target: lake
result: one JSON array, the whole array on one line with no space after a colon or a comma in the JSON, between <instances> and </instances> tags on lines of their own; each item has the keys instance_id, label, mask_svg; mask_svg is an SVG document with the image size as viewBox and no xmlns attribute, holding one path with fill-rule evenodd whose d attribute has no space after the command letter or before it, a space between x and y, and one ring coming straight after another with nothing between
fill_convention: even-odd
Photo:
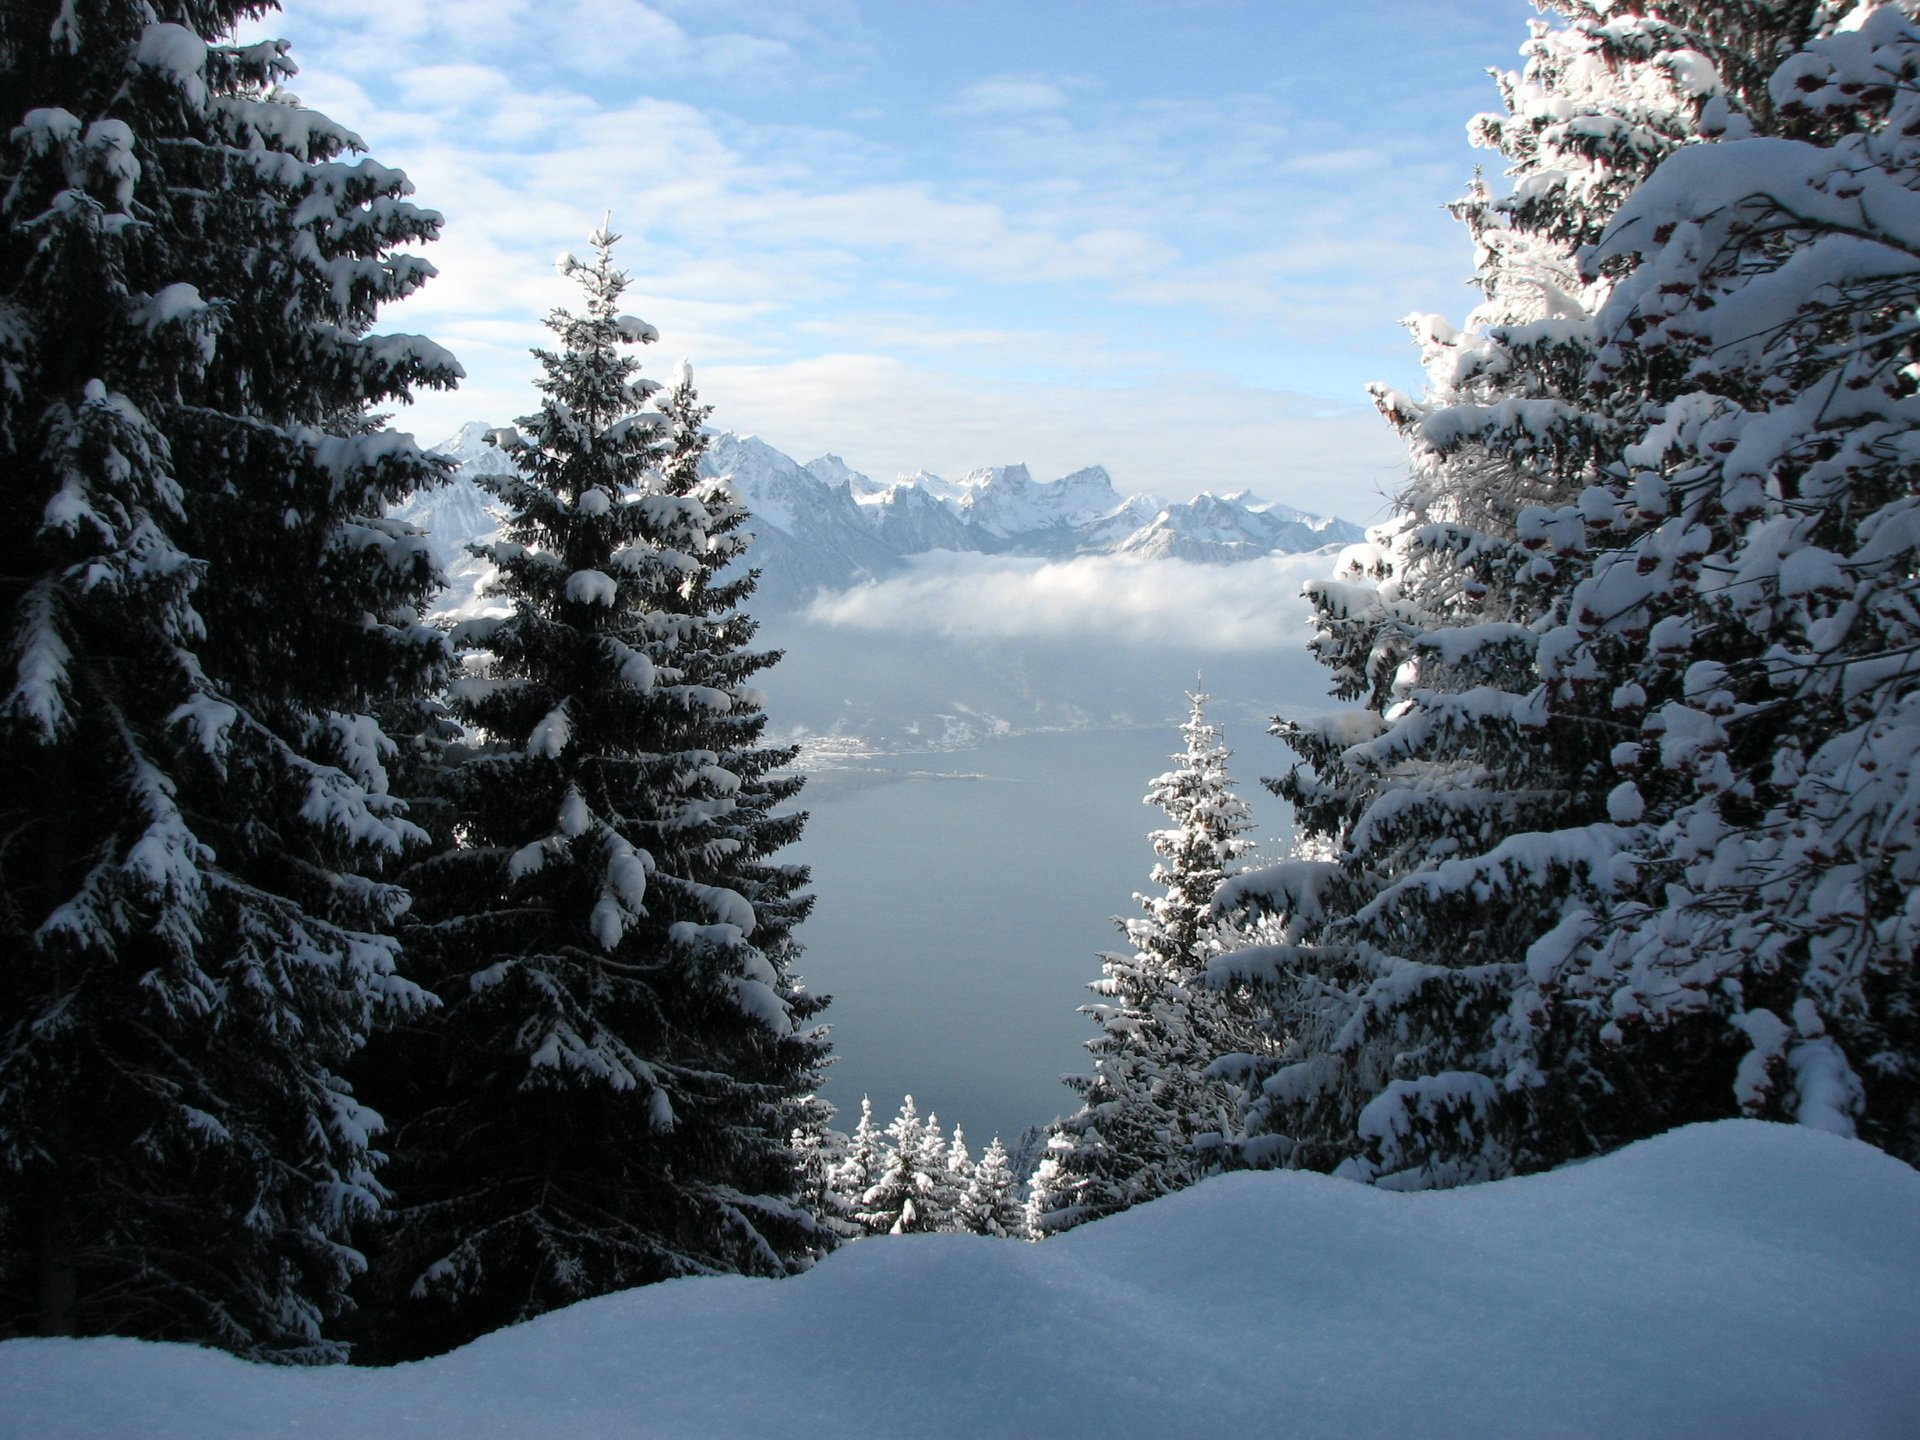
<instances>
[{"instance_id":1,"label":"lake","mask_svg":"<svg viewBox=\"0 0 1920 1440\"><path fill-rule=\"evenodd\" d=\"M1154 857L1145 833L1166 823L1163 812L1141 801L1151 779L1171 768L1182 739L1171 722L1161 727L1040 732L989 739L968 750L870 757L813 777L801 800L812 816L802 841L782 856L811 865L817 908L798 933L806 948L799 967L810 988L834 996L827 1013L837 1058L822 1094L839 1109L838 1128L851 1130L865 1092L883 1124L908 1092L947 1127L961 1123L976 1156L995 1132L1013 1149L1021 1131L1078 1105L1060 1075L1091 1072L1084 1044L1097 1031L1076 1008L1092 999L1083 987L1100 975L1100 953L1123 943L1112 917L1140 913L1132 894L1149 889ZM1261 851L1272 854L1286 830L1286 807L1259 786L1257 775L1283 770L1290 753L1256 726L1228 729L1236 786L1255 808Z\"/></svg>"}]
</instances>

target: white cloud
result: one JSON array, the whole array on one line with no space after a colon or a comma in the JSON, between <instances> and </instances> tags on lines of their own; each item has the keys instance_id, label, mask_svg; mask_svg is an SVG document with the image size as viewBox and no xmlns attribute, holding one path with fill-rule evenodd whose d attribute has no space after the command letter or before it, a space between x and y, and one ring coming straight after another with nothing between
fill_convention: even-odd
<instances>
[{"instance_id":1,"label":"white cloud","mask_svg":"<svg viewBox=\"0 0 1920 1440\"><path fill-rule=\"evenodd\" d=\"M1094 463L1106 465L1121 490L1184 499L1203 489L1225 494L1242 489L1304 509L1366 524L1380 517L1405 480L1405 448L1384 421L1362 406L1341 407L1282 391L1246 386L1214 374L1141 374L1130 383L1037 382L954 374L875 354L841 353L779 363L714 363L723 337L699 313L637 299L631 308L662 328L664 342L641 353L646 372L657 377L681 354L694 360L703 398L716 405L715 425L756 434L801 461L832 451L856 468L882 480L923 468L953 476L986 464L1025 462L1039 478L1053 478ZM525 350L546 335L531 319L518 332L497 322L448 326L414 321L459 355L472 378L452 395L427 395L396 422L430 442L445 437L467 420L502 421L530 409L533 365Z\"/></svg>"},{"instance_id":2,"label":"white cloud","mask_svg":"<svg viewBox=\"0 0 1920 1440\"><path fill-rule=\"evenodd\" d=\"M1343 407L1206 373L1139 373L1128 383L1049 382L952 374L878 355L832 354L780 365L708 365L700 371L703 395L717 404L716 425L755 432L801 460L832 450L856 468L882 479L923 467L952 476L984 464L1024 461L1040 477L1054 477L1094 463L1105 464L1122 490L1185 498L1204 488L1223 493L1244 488L1301 508L1367 523L1405 479L1405 447L1386 424L1362 404Z\"/></svg>"},{"instance_id":3,"label":"white cloud","mask_svg":"<svg viewBox=\"0 0 1920 1440\"><path fill-rule=\"evenodd\" d=\"M467 63L422 66L409 69L398 77L399 90L409 103L424 106L478 107L490 97L511 89L510 78L497 67Z\"/></svg>"},{"instance_id":4,"label":"white cloud","mask_svg":"<svg viewBox=\"0 0 1920 1440\"><path fill-rule=\"evenodd\" d=\"M510 0L466 0L495 26L436 45L415 0L397 0L394 12L360 12L347 44L378 35L394 47L371 73L389 75L403 110L384 114L357 89L344 119L405 137L414 147L402 155L428 202L493 235L521 233L560 210L595 214L608 204L644 247L740 257L745 278L804 302L909 271L964 285L1056 287L1169 310L1198 303L1227 318L1279 318L1294 335L1321 321L1328 308L1289 300L1290 258L1347 253L1377 289L1436 272L1423 243L1355 248L1407 191L1404 166L1369 152L1367 194L1356 217L1351 188L1329 195L1292 194L1275 179L1289 166L1315 160L1275 102L1251 96L1174 102L1147 97L1104 103L1072 122L1055 111L1063 85L1043 77L999 76L969 88L977 131L965 137L966 176L938 182L912 174L913 154L843 129L742 124L717 107L643 94L609 104L580 93L588 60L576 55L559 84L538 84L507 59L506 37L539 21ZM605 58L646 47L650 69L703 68L702 53L728 37L692 34L679 20L636 0L571 0L584 18L567 43ZM565 237L547 233L537 247L544 253ZM443 154L446 163L421 164L420 152ZM1411 303L1385 313L1378 334Z\"/></svg>"},{"instance_id":5,"label":"white cloud","mask_svg":"<svg viewBox=\"0 0 1920 1440\"><path fill-rule=\"evenodd\" d=\"M961 113L983 115L1027 114L1062 109L1069 103L1067 93L1058 85L1042 79L1016 76L1005 76L987 79L967 87L956 96L953 108Z\"/></svg>"},{"instance_id":6,"label":"white cloud","mask_svg":"<svg viewBox=\"0 0 1920 1440\"><path fill-rule=\"evenodd\" d=\"M657 7L637 0L572 0L542 11L540 23L559 55L577 74L614 76L623 72L670 70L718 78L738 78L756 73L774 73L793 62L792 48L785 39L737 30L695 34Z\"/></svg>"},{"instance_id":7,"label":"white cloud","mask_svg":"<svg viewBox=\"0 0 1920 1440\"><path fill-rule=\"evenodd\" d=\"M817 623L857 630L936 634L970 640L1084 638L1216 652L1297 650L1308 637L1308 610L1299 593L1303 582L1331 572L1334 558L1327 553L1270 557L1229 567L1106 556L1050 561L937 552L918 558L909 574L819 598L806 614Z\"/></svg>"},{"instance_id":8,"label":"white cloud","mask_svg":"<svg viewBox=\"0 0 1920 1440\"><path fill-rule=\"evenodd\" d=\"M1020 458L1045 475L1104 462L1124 487L1172 494L1245 485L1300 506L1370 520L1404 473L1400 443L1363 405L1361 378L1411 384L1411 355L1394 326L1404 311L1447 307L1470 260L1436 205L1449 188L1396 138L1358 142L1332 119L1300 115L1270 93L1169 99L1071 76L993 75L964 90L960 108L844 75L866 32L849 0L561 0L557 13L523 0L334 0L322 21L288 15L310 100L367 135L378 159L407 168L424 204L447 215L446 239L427 251L441 277L382 317L382 329L422 331L450 346L470 372L460 393L426 397L400 422L436 439L467 419L506 419L531 407L529 346L545 342L544 315L578 298L548 264L611 211L633 284L628 298L665 336L648 369L683 354L695 360L721 425L756 432L801 458L830 450L880 477L925 466L948 473ZM587 74L582 48L633 60L627 71ZM1307 400L1288 390L1347 394L1346 403ZM780 76L743 75L779 54ZM769 86L784 98L772 108L752 99Z\"/></svg>"}]
</instances>

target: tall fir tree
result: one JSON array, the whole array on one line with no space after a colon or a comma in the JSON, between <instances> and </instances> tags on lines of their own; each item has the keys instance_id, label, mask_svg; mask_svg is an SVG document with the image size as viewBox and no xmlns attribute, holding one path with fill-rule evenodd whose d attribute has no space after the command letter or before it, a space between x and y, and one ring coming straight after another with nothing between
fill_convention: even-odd
<instances>
[{"instance_id":1,"label":"tall fir tree","mask_svg":"<svg viewBox=\"0 0 1920 1440\"><path fill-rule=\"evenodd\" d=\"M930 1233L941 1228L946 1218L942 1212L946 1194L946 1151L934 1116L921 1120L912 1095L906 1095L899 1113L885 1130L886 1144L876 1180L860 1198L859 1222L869 1235Z\"/></svg>"},{"instance_id":2,"label":"tall fir tree","mask_svg":"<svg viewBox=\"0 0 1920 1440\"><path fill-rule=\"evenodd\" d=\"M1635 859L1645 837L1689 808L1684 794L1714 767L1652 796L1617 782L1655 736L1642 711L1675 691L1685 594L1714 543L1708 529L1638 505L1639 486L1695 359L1683 345L1619 343L1653 324L1638 311L1654 293L1674 313L1715 302L1700 282L1699 232L1640 225L1628 245L1609 226L1646 177L1747 155L1808 123L1794 97L1797 54L1838 40L1883 7L1774 0L1731 6L1686 0L1620 7L1555 0L1566 25L1536 24L1524 73L1502 81L1508 113L1476 122L1477 136L1511 160L1512 191L1499 199L1479 185L1458 210L1479 246L1485 304L1461 330L1433 317L1415 320L1430 379L1421 401L1381 392L1381 407L1408 437L1416 465L1401 517L1312 595L1336 693L1366 710L1278 728L1303 760L1277 787L1333 858L1295 861L1229 887L1223 904L1251 903L1283 918L1282 942L1249 951L1236 968L1271 985L1290 1048L1266 1080L1251 1123L1250 1155L1412 1188L1533 1170L1736 1106L1734 1033L1647 1024L1627 1038L1605 1009L1632 1021L1649 993L1606 981L1596 957L1632 909L1679 940L1662 885L1676 876ZM1781 226L1741 266L1781 265L1803 237ZM1647 238L1635 298L1615 294L1627 251ZM1632 573L1657 574L1658 601L1619 583ZM1747 775L1774 761L1755 730ZM1760 909L1724 888L1716 903L1753 917ZM1874 128L1857 90L1850 125ZM1761 1020L1780 1060L1787 1044Z\"/></svg>"},{"instance_id":3,"label":"tall fir tree","mask_svg":"<svg viewBox=\"0 0 1920 1440\"><path fill-rule=\"evenodd\" d=\"M1017 1187L1009 1155L999 1137L995 1136L977 1163L973 1165L954 1217L953 1228L963 1232L1000 1238L1025 1238L1028 1233L1024 1209L1016 1194Z\"/></svg>"},{"instance_id":4,"label":"tall fir tree","mask_svg":"<svg viewBox=\"0 0 1920 1440\"><path fill-rule=\"evenodd\" d=\"M1230 989L1208 987L1203 979L1214 958L1234 945L1232 934L1210 909L1216 891L1250 850L1251 811L1233 788L1221 732L1204 717L1208 695L1193 693L1178 768L1155 778L1144 798L1171 822L1149 836L1160 859L1150 877L1162 893L1135 896L1146 914L1121 924L1134 951L1104 957L1102 979L1090 985L1102 1002L1083 1008L1102 1030L1087 1046L1096 1059L1094 1075L1070 1080L1084 1097L1081 1108L1055 1125L1034 1189L1035 1234L1049 1234L1185 1187L1215 1163L1220 1140L1237 1129L1242 1095L1236 1083L1209 1073L1210 1063L1225 1054L1246 1055L1255 1038L1251 1012Z\"/></svg>"},{"instance_id":5,"label":"tall fir tree","mask_svg":"<svg viewBox=\"0 0 1920 1440\"><path fill-rule=\"evenodd\" d=\"M25 0L0 8L0 453L11 558L1 582L10 672L0 710L0 880L6 961L0 976L0 1333L109 1333L197 1341L277 1361L336 1358L324 1330L360 1263L350 1233L379 1206L375 1117L340 1078L374 1024L422 1001L396 974L390 928L406 898L387 876L419 834L387 781L393 746L373 716L419 702L444 673L445 642L418 619L434 575L421 537L384 517L388 503L442 476L437 461L363 417L378 402L458 377L451 357L418 337L370 335L378 307L415 291L432 267L394 248L435 236L439 217L409 204L406 177L361 155L362 142L281 88L294 71L283 43L221 44L240 19L268 8L245 0Z\"/></svg>"},{"instance_id":6,"label":"tall fir tree","mask_svg":"<svg viewBox=\"0 0 1920 1440\"><path fill-rule=\"evenodd\" d=\"M679 689L665 689L668 739L679 745L676 790L690 798L688 809L656 822L649 842L666 884L684 892L678 906L698 916L709 887L724 886L750 902L754 921L751 949L765 961L733 984L744 1007L762 1003L762 985L785 1013L788 1039L768 1052L751 1030L733 1037L750 1043L734 1057L741 1081L811 1091L826 1061L825 1029L805 1026L828 1002L808 992L793 973L801 948L792 932L812 908L806 866L773 858L800 838L807 816L788 807L802 792L805 779L791 769L799 747L762 743L767 722L763 696L750 682L781 659L780 652L752 649L759 623L743 608L754 592L758 574L743 563L751 542L750 513L729 480L705 473L710 407L699 401L690 365L682 360L654 402L667 421L659 493L674 504L654 540L672 564L653 601L665 657ZM811 1132L825 1129L832 1112L807 1094L794 1102L794 1122ZM683 947L719 946L716 963L728 969L728 938L681 931L674 942ZM719 802L699 798L707 786Z\"/></svg>"},{"instance_id":7,"label":"tall fir tree","mask_svg":"<svg viewBox=\"0 0 1920 1440\"><path fill-rule=\"evenodd\" d=\"M944 1137L936 1114L930 1111L923 1133L919 1162L922 1172L931 1178L932 1183L921 1206L921 1221L925 1229L936 1231L950 1230L970 1166L970 1159L961 1129L957 1126L950 1141Z\"/></svg>"},{"instance_id":8,"label":"tall fir tree","mask_svg":"<svg viewBox=\"0 0 1920 1440\"><path fill-rule=\"evenodd\" d=\"M747 681L776 657L745 649L754 625L739 609L754 579L723 573L744 547L743 511L725 485L699 477L701 408L686 373L657 409L627 347L655 339L653 329L618 309L626 278L610 259L615 236L601 229L590 261L565 264L585 292L585 312L550 316L558 348L540 351L542 407L508 440L519 471L487 479L508 515L507 538L487 548L512 615L457 626L454 641L469 658L450 705L474 739L450 753L446 784L449 847L418 868L418 921L407 934L417 971L445 1003L428 1036L376 1056L375 1078L397 1116L396 1212L377 1261L368 1353L384 1359L428 1353L578 1299L674 1276L713 1273L783 1274L806 1265L834 1236L808 1209L793 1133L825 1122L813 1097L827 1042L806 1020L820 1008L791 974L806 871L768 858L798 833L802 816L773 813L800 785L775 773L792 752L757 745L766 717Z\"/></svg>"},{"instance_id":9,"label":"tall fir tree","mask_svg":"<svg viewBox=\"0 0 1920 1440\"><path fill-rule=\"evenodd\" d=\"M1535 966L1548 1004L1583 1019L1623 1056L1689 1054L1719 1107L1858 1135L1920 1165L1919 821L1920 691L1920 406L1915 383L1920 272L1920 30L1897 4L1859 5L1764 78L1777 132L1672 158L1630 197L1586 262L1613 279L1591 382L1637 397L1616 461L1579 516L1543 513L1537 530L1563 533L1590 556L1563 627L1543 641L1543 680L1561 708L1610 711L1633 729L1615 751L1623 776L1609 803L1624 838L1607 907L1569 920Z\"/></svg>"},{"instance_id":10,"label":"tall fir tree","mask_svg":"<svg viewBox=\"0 0 1920 1440\"><path fill-rule=\"evenodd\" d=\"M837 1208L859 1225L858 1214L864 1207L864 1197L880 1177L885 1165L885 1146L881 1131L875 1124L870 1096L862 1095L860 1117L846 1144L843 1157L833 1176L833 1187L839 1198Z\"/></svg>"},{"instance_id":11,"label":"tall fir tree","mask_svg":"<svg viewBox=\"0 0 1920 1440\"><path fill-rule=\"evenodd\" d=\"M848 1167L851 1137L830 1127L834 1111L823 1101L817 1100L803 1112L803 1123L795 1127L789 1137L801 1178L800 1190L805 1207L838 1240L853 1239L861 1233L852 1205L840 1182Z\"/></svg>"},{"instance_id":12,"label":"tall fir tree","mask_svg":"<svg viewBox=\"0 0 1920 1440\"><path fill-rule=\"evenodd\" d=\"M944 1164L944 1180L949 1193L945 1196L946 1222L950 1229L959 1206L972 1180L975 1165L961 1127L956 1124L946 1152Z\"/></svg>"}]
</instances>

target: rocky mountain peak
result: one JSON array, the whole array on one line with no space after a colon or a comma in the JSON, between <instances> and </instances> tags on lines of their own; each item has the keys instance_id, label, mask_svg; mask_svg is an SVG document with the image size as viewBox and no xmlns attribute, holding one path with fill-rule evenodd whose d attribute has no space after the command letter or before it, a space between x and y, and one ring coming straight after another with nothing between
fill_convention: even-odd
<instances>
[{"instance_id":1,"label":"rocky mountain peak","mask_svg":"<svg viewBox=\"0 0 1920 1440\"><path fill-rule=\"evenodd\" d=\"M1121 496L1103 466L1089 466L1052 481L1037 481L1024 463L973 470L958 484L921 470L882 487L831 453L802 465L755 435L713 434L701 471L731 483L751 513L749 563L762 571L756 603L767 611L803 608L816 594L901 572L911 557L934 550L1058 558L1118 553L1202 563L1231 563L1276 553L1295 553L1360 540L1360 527L1263 501L1248 491L1222 495L1205 492L1173 505L1151 495ZM464 545L497 529L499 518L474 477L511 469L507 455L484 442L489 426L472 423L437 448L461 466L452 485L411 500L400 512L427 530L457 589L471 570L459 560ZM454 595L444 605L456 610L473 598Z\"/></svg>"}]
</instances>

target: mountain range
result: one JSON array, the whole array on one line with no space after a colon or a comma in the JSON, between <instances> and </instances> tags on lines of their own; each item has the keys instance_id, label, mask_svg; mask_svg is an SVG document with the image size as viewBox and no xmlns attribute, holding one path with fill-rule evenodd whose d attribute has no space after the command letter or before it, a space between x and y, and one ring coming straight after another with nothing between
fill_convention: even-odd
<instances>
[{"instance_id":1,"label":"mountain range","mask_svg":"<svg viewBox=\"0 0 1920 1440\"><path fill-rule=\"evenodd\" d=\"M1173 502L1148 494L1122 496L1099 465L1041 483L1021 464L974 470L956 482L922 471L882 485L829 454L803 465L755 436L714 435L702 471L730 480L753 515L748 562L761 570L755 608L773 613L803 610L816 595L901 573L915 556L936 550L1063 559L1087 555L1123 555L1222 564L1355 542L1363 536L1359 526L1268 502L1246 491ZM473 422L435 449L457 462L457 475L448 486L415 497L398 513L425 529L452 585L443 607L456 612L472 609L490 567L466 553L464 546L493 534L500 522L476 477L510 471L511 461L485 441L490 427Z\"/></svg>"}]
</instances>

